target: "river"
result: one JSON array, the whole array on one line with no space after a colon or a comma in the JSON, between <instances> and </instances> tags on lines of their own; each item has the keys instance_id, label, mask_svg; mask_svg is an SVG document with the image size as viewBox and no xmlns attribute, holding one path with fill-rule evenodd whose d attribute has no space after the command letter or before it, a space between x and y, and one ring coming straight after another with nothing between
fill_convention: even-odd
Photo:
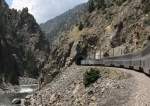
<instances>
[{"instance_id":1,"label":"river","mask_svg":"<svg viewBox=\"0 0 150 106\"><path fill-rule=\"evenodd\" d=\"M21 85L17 87L16 87L15 91L17 92L13 93L10 93L0 94L0 106L21 106L19 105L14 105L12 104L12 100L16 98L23 99L28 95L31 94L36 90L37 86L36 84L32 85Z\"/></svg>"}]
</instances>

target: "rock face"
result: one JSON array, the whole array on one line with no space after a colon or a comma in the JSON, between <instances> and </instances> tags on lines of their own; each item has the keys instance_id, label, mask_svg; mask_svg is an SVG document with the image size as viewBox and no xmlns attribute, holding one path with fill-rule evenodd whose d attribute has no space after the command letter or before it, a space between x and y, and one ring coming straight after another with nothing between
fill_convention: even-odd
<instances>
[{"instance_id":1,"label":"rock face","mask_svg":"<svg viewBox=\"0 0 150 106\"><path fill-rule=\"evenodd\" d=\"M0 81L3 82L10 82L14 84L18 84L18 76L20 76L37 77L44 64L45 61L46 63L46 58L48 54L49 49L47 40L44 37L42 31L41 31L39 26L32 15L28 13L28 9L26 8L19 12L17 10L13 9L9 9L7 4L6 4L4 0L0 0L0 60Z\"/></svg>"},{"instance_id":2,"label":"rock face","mask_svg":"<svg viewBox=\"0 0 150 106\"><path fill-rule=\"evenodd\" d=\"M3 0L0 0L0 6L4 8L8 8L8 7L7 3Z\"/></svg>"},{"instance_id":3,"label":"rock face","mask_svg":"<svg viewBox=\"0 0 150 106\"><path fill-rule=\"evenodd\" d=\"M97 59L101 57L114 56L122 55L128 53L136 52L142 50L146 46L150 39L149 35L150 31L150 11L148 7L149 1L145 0L107 0L90 0L86 5L87 7L82 6L86 4L79 5L84 8L80 9L78 7L69 12L71 12L74 10L77 15L75 18L79 19L75 21L71 16L75 16L74 12L70 15L66 13L51 20L46 23L41 25L42 29L51 36L55 35L55 41L54 46L51 47L51 52L47 64L45 65L46 75L55 76L59 72L61 68L69 66L75 62L80 65L80 60L84 58L92 58L95 56ZM57 32L57 34L52 33L50 32ZM69 27L65 27L66 24ZM53 69L57 69L54 72ZM67 19L64 17L67 16ZM71 18L72 20L68 20Z\"/></svg>"},{"instance_id":4,"label":"rock face","mask_svg":"<svg viewBox=\"0 0 150 106\"><path fill-rule=\"evenodd\" d=\"M82 75L84 67L74 67L74 63L80 64L80 60L84 58L92 58L96 57L98 59L101 57L116 56L139 51L143 49L147 44L150 40L150 17L149 0L89 0L88 6L82 15L79 16L79 20L72 24L69 24L70 29L65 29L64 25L69 22L64 21L64 17L61 16L54 19L45 24L40 26L47 32L49 28L51 32L48 32L51 36L56 35L56 40L54 44L50 49L50 55L46 64L44 67L44 75L45 77L44 82L51 83L47 85L36 94L31 97L26 103L32 103L31 105L40 105L55 106L59 105L64 106L68 105L71 106L76 106L80 105L83 106L87 106L106 105L104 106L120 105L126 103L130 94L130 87L132 84L128 79L122 84L128 86L120 86L122 81L112 80L105 78L100 79L90 87L85 88L82 81ZM115 73L110 73L111 76L115 75ZM70 17L68 16L66 20L68 21ZM55 24L57 20L56 27L54 23L53 25L53 20ZM60 23L58 19L62 21ZM116 97L112 96L116 95Z\"/></svg>"}]
</instances>

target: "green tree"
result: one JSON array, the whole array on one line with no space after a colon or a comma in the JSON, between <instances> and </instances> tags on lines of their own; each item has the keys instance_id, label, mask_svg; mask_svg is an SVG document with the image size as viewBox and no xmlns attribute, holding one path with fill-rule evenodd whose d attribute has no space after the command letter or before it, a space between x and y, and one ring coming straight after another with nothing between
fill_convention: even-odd
<instances>
[{"instance_id":1,"label":"green tree","mask_svg":"<svg viewBox=\"0 0 150 106\"><path fill-rule=\"evenodd\" d=\"M150 0L142 0L143 7L141 8L143 8L143 12L147 14L148 13L150 12L150 6L149 8L150 4Z\"/></svg>"},{"instance_id":2,"label":"green tree","mask_svg":"<svg viewBox=\"0 0 150 106\"><path fill-rule=\"evenodd\" d=\"M95 0L97 9L102 9L106 8L105 0Z\"/></svg>"},{"instance_id":3,"label":"green tree","mask_svg":"<svg viewBox=\"0 0 150 106\"><path fill-rule=\"evenodd\" d=\"M92 12L95 8L94 4L94 0L89 0L88 4L88 8L89 12Z\"/></svg>"},{"instance_id":4,"label":"green tree","mask_svg":"<svg viewBox=\"0 0 150 106\"><path fill-rule=\"evenodd\" d=\"M38 68L36 66L36 60L32 51L29 49L25 54L25 60L24 64L26 71L26 72L29 76L30 77L35 77L35 79L38 75Z\"/></svg>"},{"instance_id":5,"label":"green tree","mask_svg":"<svg viewBox=\"0 0 150 106\"><path fill-rule=\"evenodd\" d=\"M81 21L79 25L79 30L81 31L84 27L83 23Z\"/></svg>"}]
</instances>

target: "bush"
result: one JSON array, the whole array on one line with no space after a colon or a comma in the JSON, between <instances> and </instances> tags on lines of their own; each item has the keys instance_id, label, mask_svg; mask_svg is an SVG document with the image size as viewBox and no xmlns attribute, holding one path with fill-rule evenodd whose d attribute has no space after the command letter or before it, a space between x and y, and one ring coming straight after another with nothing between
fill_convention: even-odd
<instances>
[{"instance_id":1,"label":"bush","mask_svg":"<svg viewBox=\"0 0 150 106\"><path fill-rule=\"evenodd\" d=\"M146 14L150 12L150 7L149 9L150 1L150 0L142 0L143 7L142 8L144 13Z\"/></svg>"},{"instance_id":2,"label":"bush","mask_svg":"<svg viewBox=\"0 0 150 106\"><path fill-rule=\"evenodd\" d=\"M105 9L106 7L105 0L95 0L97 9Z\"/></svg>"},{"instance_id":3,"label":"bush","mask_svg":"<svg viewBox=\"0 0 150 106\"><path fill-rule=\"evenodd\" d=\"M91 12L95 9L94 4L94 0L89 0L88 5L88 11Z\"/></svg>"},{"instance_id":4,"label":"bush","mask_svg":"<svg viewBox=\"0 0 150 106\"><path fill-rule=\"evenodd\" d=\"M95 10L96 9L105 9L106 7L106 5L105 0L89 0L88 5L89 3L89 9L88 7L89 11L90 12L91 12Z\"/></svg>"},{"instance_id":5,"label":"bush","mask_svg":"<svg viewBox=\"0 0 150 106\"><path fill-rule=\"evenodd\" d=\"M81 21L79 25L79 30L81 31L84 27L83 23Z\"/></svg>"},{"instance_id":6,"label":"bush","mask_svg":"<svg viewBox=\"0 0 150 106\"><path fill-rule=\"evenodd\" d=\"M83 82L85 86L86 87L87 87L96 81L97 81L100 76L99 74L100 74L99 70L94 68L91 68L89 71L85 72L84 76L83 77Z\"/></svg>"},{"instance_id":7,"label":"bush","mask_svg":"<svg viewBox=\"0 0 150 106\"><path fill-rule=\"evenodd\" d=\"M149 37L148 35L147 40L150 41L150 36Z\"/></svg>"},{"instance_id":8,"label":"bush","mask_svg":"<svg viewBox=\"0 0 150 106\"><path fill-rule=\"evenodd\" d=\"M111 13L107 13L105 17L106 19L107 20L109 21L107 22L112 22L113 16Z\"/></svg>"},{"instance_id":9,"label":"bush","mask_svg":"<svg viewBox=\"0 0 150 106\"><path fill-rule=\"evenodd\" d=\"M32 51L29 49L30 50L26 51L25 55L25 59L24 66L26 70L26 74L27 73L29 77L37 78L38 76L38 68L36 66L37 62L36 64L36 60Z\"/></svg>"}]
</instances>

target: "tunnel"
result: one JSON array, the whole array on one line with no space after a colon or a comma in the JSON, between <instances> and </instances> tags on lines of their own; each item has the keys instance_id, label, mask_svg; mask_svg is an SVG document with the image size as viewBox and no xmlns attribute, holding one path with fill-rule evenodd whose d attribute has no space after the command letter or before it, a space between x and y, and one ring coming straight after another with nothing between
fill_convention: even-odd
<instances>
[{"instance_id":1,"label":"tunnel","mask_svg":"<svg viewBox=\"0 0 150 106\"><path fill-rule=\"evenodd\" d=\"M83 57L85 56L80 55L78 56L76 56L76 58L75 62L77 65L81 65L81 61L86 58Z\"/></svg>"}]
</instances>

